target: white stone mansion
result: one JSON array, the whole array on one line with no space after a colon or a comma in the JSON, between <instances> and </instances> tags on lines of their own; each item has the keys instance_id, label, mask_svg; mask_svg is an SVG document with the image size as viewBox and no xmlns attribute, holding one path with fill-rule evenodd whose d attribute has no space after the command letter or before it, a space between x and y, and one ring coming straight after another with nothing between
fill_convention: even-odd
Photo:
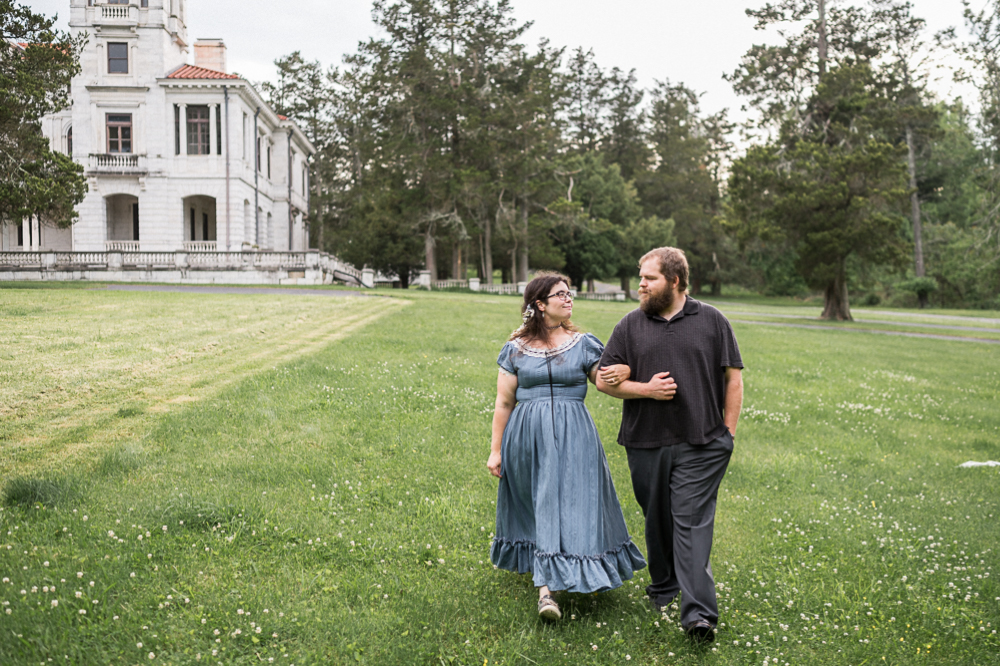
<instances>
[{"instance_id":1,"label":"white stone mansion","mask_svg":"<svg viewBox=\"0 0 1000 666\"><path fill-rule=\"evenodd\" d=\"M82 70L72 83L70 108L44 119L42 129L54 150L66 152L84 167L90 191L78 209L79 218L70 229L40 227L35 219L0 228L0 251L73 252L156 252L263 251L302 252L308 248L308 159L315 149L292 120L276 114L247 80L226 72L226 49L221 39L205 39L189 44L185 23L185 0L70 0L70 31L89 34L81 59Z\"/></svg>"}]
</instances>

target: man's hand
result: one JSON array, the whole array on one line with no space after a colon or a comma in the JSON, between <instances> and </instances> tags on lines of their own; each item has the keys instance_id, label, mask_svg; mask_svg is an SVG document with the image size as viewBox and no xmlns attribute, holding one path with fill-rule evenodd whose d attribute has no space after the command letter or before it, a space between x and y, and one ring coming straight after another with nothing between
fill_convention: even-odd
<instances>
[{"instance_id":1,"label":"man's hand","mask_svg":"<svg viewBox=\"0 0 1000 666\"><path fill-rule=\"evenodd\" d=\"M619 384L612 385L603 380L601 374L594 372L597 390L620 399L640 399L645 398L665 401L674 399L677 389L677 384L667 371L653 376L647 384L628 380L623 381Z\"/></svg>"},{"instance_id":2,"label":"man's hand","mask_svg":"<svg viewBox=\"0 0 1000 666\"><path fill-rule=\"evenodd\" d=\"M646 397L663 401L673 399L677 391L677 385L674 379L671 377L669 372L662 372L653 376L649 382L645 384L645 388Z\"/></svg>"}]
</instances>

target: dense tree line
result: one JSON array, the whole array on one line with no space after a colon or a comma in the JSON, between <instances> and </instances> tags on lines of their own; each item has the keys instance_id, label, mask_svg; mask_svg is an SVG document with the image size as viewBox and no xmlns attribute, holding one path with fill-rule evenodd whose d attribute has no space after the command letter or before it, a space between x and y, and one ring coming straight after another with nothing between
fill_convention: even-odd
<instances>
[{"instance_id":1,"label":"dense tree line","mask_svg":"<svg viewBox=\"0 0 1000 666\"><path fill-rule=\"evenodd\" d=\"M692 291L719 294L724 282L771 294L824 293L824 317L848 319L851 294L873 304L881 299L982 307L996 306L1000 284L1000 225L997 160L1000 150L999 0L977 13L966 3L966 30L930 35L907 1L868 0L854 4L824 0L785 0L746 10L759 29L778 26L784 42L753 46L727 78L756 115L740 155L733 148L734 127L725 113L703 114L696 90L664 79L648 91L637 86L635 72L601 68L590 50L567 52L544 41L531 49L521 40L528 25L516 23L507 0L377 0L372 15L386 36L363 43L339 68L326 69L296 52L277 61L278 80L264 88L279 111L299 118L320 150L315 163L314 242L349 261L398 275L404 287L417 270L427 268L435 279L476 274L489 283L497 269L503 282L526 280L530 268L564 270L580 289L598 279L619 279L626 290L638 257L651 246L673 243L685 249L692 263ZM928 87L937 56L950 49L964 54L969 67L959 74L978 86L975 115L962 100L938 100Z\"/></svg>"}]
</instances>

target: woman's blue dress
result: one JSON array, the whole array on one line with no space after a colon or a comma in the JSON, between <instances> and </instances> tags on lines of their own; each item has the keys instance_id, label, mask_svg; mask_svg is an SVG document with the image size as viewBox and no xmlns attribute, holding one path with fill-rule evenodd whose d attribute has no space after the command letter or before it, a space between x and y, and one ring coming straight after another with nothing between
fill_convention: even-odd
<instances>
[{"instance_id":1,"label":"woman's blue dress","mask_svg":"<svg viewBox=\"0 0 1000 666\"><path fill-rule=\"evenodd\" d=\"M501 449L501 475L498 492L496 530L491 550L491 561L499 568L520 573L532 572L535 587L546 585L552 590L586 593L615 589L647 563L629 536L597 430L585 405L588 372L599 362L604 346L594 335L575 333L568 342L548 351L529 347L519 340L506 343L497 360L502 371L517 377L516 405L504 430Z\"/></svg>"}]
</instances>

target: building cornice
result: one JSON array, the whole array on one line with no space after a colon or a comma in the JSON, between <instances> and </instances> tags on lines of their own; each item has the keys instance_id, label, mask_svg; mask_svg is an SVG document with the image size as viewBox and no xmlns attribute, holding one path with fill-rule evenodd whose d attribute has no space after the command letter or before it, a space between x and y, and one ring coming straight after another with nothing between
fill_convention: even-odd
<instances>
[{"instance_id":1,"label":"building cornice","mask_svg":"<svg viewBox=\"0 0 1000 666\"><path fill-rule=\"evenodd\" d=\"M129 86L107 85L85 85L86 89L90 92L125 93L144 93L149 91L149 86Z\"/></svg>"}]
</instances>

